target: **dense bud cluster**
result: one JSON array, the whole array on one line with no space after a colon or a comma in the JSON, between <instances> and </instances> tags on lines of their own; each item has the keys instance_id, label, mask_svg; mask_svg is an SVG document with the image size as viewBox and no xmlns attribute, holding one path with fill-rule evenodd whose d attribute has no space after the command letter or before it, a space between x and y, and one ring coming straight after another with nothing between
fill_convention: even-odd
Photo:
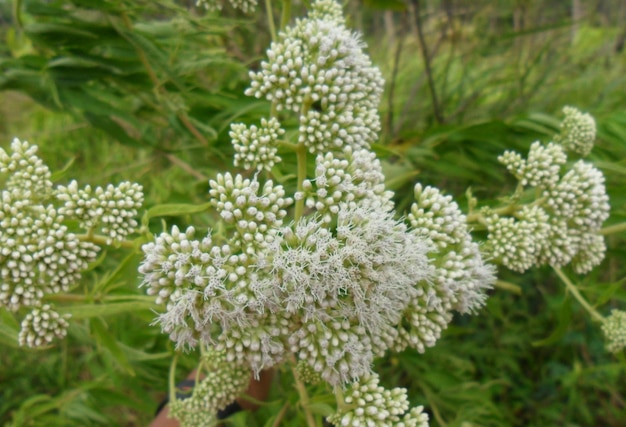
<instances>
[{"instance_id":1,"label":"dense bud cluster","mask_svg":"<svg viewBox=\"0 0 626 427\"><path fill-rule=\"evenodd\" d=\"M527 160L516 152L506 151L499 159L519 181L519 190L534 186L537 197L531 204L515 206L510 216L502 216L489 209L483 210L488 233L487 251L497 260L510 269L522 272L533 266L547 264L559 267L571 263L575 273L586 273L602 261L606 249L603 238L598 233L603 223L608 217L610 208L602 173L590 163L580 160L567 167L567 159L563 146L552 142L543 147L538 141L531 145ZM560 143L578 141L595 136L595 124L590 117L571 108L565 108L566 117L562 125L563 135L571 135L559 139ZM584 142L590 148L593 142Z\"/></svg>"},{"instance_id":2,"label":"dense bud cluster","mask_svg":"<svg viewBox=\"0 0 626 427\"><path fill-rule=\"evenodd\" d=\"M383 81L380 72L363 52L363 44L358 36L347 29L337 3L328 1L313 2L309 17L298 21L279 35L278 41L273 43L268 51L268 61L262 62L260 72L251 72L251 86L245 94L259 98L264 97L274 103L278 110L291 110L299 114L299 143L305 144L312 153L320 154L332 151L340 151L346 146L367 148L376 138L381 125L377 110L383 86Z\"/></svg>"},{"instance_id":3,"label":"dense bud cluster","mask_svg":"<svg viewBox=\"0 0 626 427\"><path fill-rule=\"evenodd\" d=\"M240 396L248 384L250 377L250 372L241 366L227 361L222 353L212 352L203 358L205 363L204 378L194 386L191 396L185 399L177 399L169 403L170 409L169 416L177 419L182 427L214 427L217 422L216 414Z\"/></svg>"},{"instance_id":4,"label":"dense bud cluster","mask_svg":"<svg viewBox=\"0 0 626 427\"><path fill-rule=\"evenodd\" d=\"M595 121L591 115L581 112L577 109L572 107L567 106L563 108L564 118L560 125L560 133L554 136L554 140L560 144L566 149L585 157L590 153L594 145L596 136L596 126Z\"/></svg>"},{"instance_id":5,"label":"dense bud cluster","mask_svg":"<svg viewBox=\"0 0 626 427\"><path fill-rule=\"evenodd\" d=\"M609 352L616 353L623 351L626 347L626 312L619 310L612 310L611 315L605 318L602 324L602 328L606 341L606 347Z\"/></svg>"},{"instance_id":6,"label":"dense bud cluster","mask_svg":"<svg viewBox=\"0 0 626 427\"><path fill-rule=\"evenodd\" d=\"M128 234L135 232L138 224L135 219L138 209L142 206L143 200L142 186L138 184L129 182L122 182L117 186L109 185L105 188L99 187L92 189L89 185L79 189L77 181L71 181L68 186L58 186L56 192L57 198L65 203L58 211L63 216L79 219L81 228L92 232L100 231L107 236L107 243L124 240Z\"/></svg>"},{"instance_id":7,"label":"dense bud cluster","mask_svg":"<svg viewBox=\"0 0 626 427\"><path fill-rule=\"evenodd\" d=\"M45 295L67 291L80 277L81 271L87 268L87 264L95 258L98 248L93 244L80 241L74 233L70 233L62 222L64 218L51 204L53 191L49 170L36 155L37 147L15 139L11 145L11 156L0 148L0 173L8 175L0 201L0 305L16 312L21 307L38 306Z\"/></svg>"},{"instance_id":8,"label":"dense bud cluster","mask_svg":"<svg viewBox=\"0 0 626 427\"><path fill-rule=\"evenodd\" d=\"M266 181L262 188L256 178L251 179L244 179L240 174L233 177L230 173L218 174L216 180L210 180L210 190L211 202L225 222L235 226L235 235L232 242L235 246L244 248L245 252L252 254L258 249L263 248L272 241L277 228L282 225L282 221L287 213L286 208L293 204L293 199L285 196L285 192L282 186L273 184L271 180Z\"/></svg>"},{"instance_id":9,"label":"dense bud cluster","mask_svg":"<svg viewBox=\"0 0 626 427\"><path fill-rule=\"evenodd\" d=\"M465 217L451 197L442 195L438 189L417 184L414 189L415 202L411 207L408 217L413 235L429 238L437 248L431 254L431 265L435 268L432 281L422 285L416 295L412 296L404 314L405 320L399 328L399 337L393 349L400 351L409 346L423 352L425 348L433 346L452 318L454 311L465 313L475 311L484 304L486 297L485 292L495 280L494 269L484 263L477 244L471 240Z\"/></svg>"},{"instance_id":10,"label":"dense bud cluster","mask_svg":"<svg viewBox=\"0 0 626 427\"><path fill-rule=\"evenodd\" d=\"M75 182L68 187L53 187L50 170L37 155L37 147L16 139L12 142L10 154L0 148L0 173L3 177L4 187L0 195L0 306L16 312L24 307L32 310L23 320L19 339L20 345L37 346L47 345L55 338L64 337L67 326L66 318L57 314L50 304L43 304L43 299L48 295L66 292L79 281L81 274L96 257L100 248L70 231L64 221L71 219L78 220L88 229L95 224L86 218L98 217L103 230L112 240L124 237L137 224L133 218L142 200L141 187L135 184L123 183L117 187L109 186L106 190L97 189L94 197L98 201L91 204L89 197L71 197L80 193Z\"/></svg>"},{"instance_id":11,"label":"dense bud cluster","mask_svg":"<svg viewBox=\"0 0 626 427\"><path fill-rule=\"evenodd\" d=\"M327 418L327 421L338 427L428 427L428 415L423 412L423 407L419 406L409 409L409 403L405 389L399 388L388 390L379 385L379 379L377 375L373 374L364 377L350 385L344 396L344 401L336 413Z\"/></svg>"},{"instance_id":12,"label":"dense bud cluster","mask_svg":"<svg viewBox=\"0 0 626 427\"><path fill-rule=\"evenodd\" d=\"M18 336L19 345L31 347L35 348L50 345L56 339L64 339L67 333L69 314L61 315L52 309L51 304L46 304L42 306L34 308L25 317L21 323L21 329Z\"/></svg>"},{"instance_id":13,"label":"dense bud cluster","mask_svg":"<svg viewBox=\"0 0 626 427\"><path fill-rule=\"evenodd\" d=\"M229 2L233 8L242 10L245 13L251 13L256 9L257 5L257 0L229 0ZM196 0L196 5L200 6L212 11L221 10L223 6L224 0Z\"/></svg>"},{"instance_id":14,"label":"dense bud cluster","mask_svg":"<svg viewBox=\"0 0 626 427\"><path fill-rule=\"evenodd\" d=\"M386 189L384 183L384 176L380 162L373 153L368 150L360 149L354 150L350 147L346 147L339 159L333 153L319 154L316 159L315 179L303 181L304 192L295 196L306 199L306 206L317 211L326 222L330 222L332 216L338 213L340 204L347 204L353 207L360 205L367 205L386 210L393 210L392 193Z\"/></svg>"},{"instance_id":15,"label":"dense bud cluster","mask_svg":"<svg viewBox=\"0 0 626 427\"><path fill-rule=\"evenodd\" d=\"M244 124L232 124L230 134L235 151L234 160L234 166L242 166L246 169L250 169L255 168L260 169L271 170L273 166L282 160L277 154L278 146L278 138L285 133L276 118L267 119L263 118L259 127L253 125L249 127Z\"/></svg>"}]
</instances>

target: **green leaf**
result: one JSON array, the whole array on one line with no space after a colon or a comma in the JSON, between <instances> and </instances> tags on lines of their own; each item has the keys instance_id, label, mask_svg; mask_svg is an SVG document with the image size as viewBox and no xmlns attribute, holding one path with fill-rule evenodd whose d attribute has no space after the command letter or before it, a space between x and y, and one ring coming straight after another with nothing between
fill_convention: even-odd
<instances>
[{"instance_id":1,"label":"green leaf","mask_svg":"<svg viewBox=\"0 0 626 427\"><path fill-rule=\"evenodd\" d=\"M178 216L197 213L201 212L206 211L211 207L211 203L210 202L203 204L199 205L187 204L163 204L154 206L148 210L146 214L147 220L157 217L170 216Z\"/></svg>"},{"instance_id":2,"label":"green leaf","mask_svg":"<svg viewBox=\"0 0 626 427\"><path fill-rule=\"evenodd\" d=\"M99 344L99 345L108 350L113 358L125 372L132 376L135 375L134 371L126 356L125 352L121 349L117 340L108 330L106 325L102 319L96 317L91 319L90 323L92 332Z\"/></svg>"},{"instance_id":3,"label":"green leaf","mask_svg":"<svg viewBox=\"0 0 626 427\"><path fill-rule=\"evenodd\" d=\"M568 331L572 314L571 304L568 298L566 296L563 300L559 313L558 322L557 328L547 337L541 340L535 341L531 344L536 347L550 345L560 340L565 334Z\"/></svg>"},{"instance_id":4,"label":"green leaf","mask_svg":"<svg viewBox=\"0 0 626 427\"><path fill-rule=\"evenodd\" d=\"M0 308L0 343L11 347L18 348L18 335L20 327L18 323L13 316L13 315L6 310Z\"/></svg>"}]
</instances>

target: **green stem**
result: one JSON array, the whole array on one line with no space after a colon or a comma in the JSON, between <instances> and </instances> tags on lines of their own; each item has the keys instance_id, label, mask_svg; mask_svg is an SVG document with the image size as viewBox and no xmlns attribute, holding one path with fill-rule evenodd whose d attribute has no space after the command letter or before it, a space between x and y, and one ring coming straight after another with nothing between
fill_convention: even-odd
<instances>
[{"instance_id":1,"label":"green stem","mask_svg":"<svg viewBox=\"0 0 626 427\"><path fill-rule=\"evenodd\" d=\"M80 234L76 236L80 241L86 242L90 242L100 246L105 246L120 247L124 248L131 249L135 248L135 244L133 241L125 240L120 242L114 241L113 243L109 243L106 241L110 238L100 235L95 235L90 232L86 234Z\"/></svg>"},{"instance_id":2,"label":"green stem","mask_svg":"<svg viewBox=\"0 0 626 427\"><path fill-rule=\"evenodd\" d=\"M604 317L594 309L580 293L577 288L562 271L560 268L552 266L553 269L564 283L568 291L570 292L595 320L602 322Z\"/></svg>"},{"instance_id":3,"label":"green stem","mask_svg":"<svg viewBox=\"0 0 626 427\"><path fill-rule=\"evenodd\" d=\"M624 223L621 223L606 227L601 229L599 232L600 235L608 235L615 234L626 231L626 222L622 222Z\"/></svg>"},{"instance_id":4,"label":"green stem","mask_svg":"<svg viewBox=\"0 0 626 427\"><path fill-rule=\"evenodd\" d=\"M268 24L272 41L276 41L277 37L276 29L275 25L272 5L271 0L265 0L266 10L268 20Z\"/></svg>"},{"instance_id":5,"label":"green stem","mask_svg":"<svg viewBox=\"0 0 626 427\"><path fill-rule=\"evenodd\" d=\"M283 7L282 11L280 29L284 30L288 24L291 16L291 0L283 0Z\"/></svg>"},{"instance_id":6,"label":"green stem","mask_svg":"<svg viewBox=\"0 0 626 427\"><path fill-rule=\"evenodd\" d=\"M154 302L154 296L144 295L110 295L94 298L93 295L63 294L52 294L44 296L46 300L61 302L97 302L101 303L122 301L123 302L130 302L134 301L141 302Z\"/></svg>"},{"instance_id":7,"label":"green stem","mask_svg":"<svg viewBox=\"0 0 626 427\"><path fill-rule=\"evenodd\" d=\"M307 148L303 143L299 143L296 147L297 163L297 192L304 192L303 183L306 178L306 166ZM304 202L305 204L304 197L296 201L295 208L295 214L294 219L296 222L302 217L304 210Z\"/></svg>"},{"instance_id":8,"label":"green stem","mask_svg":"<svg viewBox=\"0 0 626 427\"><path fill-rule=\"evenodd\" d=\"M515 284L508 282L500 280L497 280L494 285L495 288L504 290L518 295L522 295L522 292L521 287Z\"/></svg>"},{"instance_id":9,"label":"green stem","mask_svg":"<svg viewBox=\"0 0 626 427\"><path fill-rule=\"evenodd\" d=\"M497 215L509 215L515 213L519 205L512 204L501 208L496 209L492 209L490 212ZM480 212L476 212L478 213L469 214L466 219L466 223L472 223L476 222L483 223L485 219L483 214Z\"/></svg>"},{"instance_id":10,"label":"green stem","mask_svg":"<svg viewBox=\"0 0 626 427\"><path fill-rule=\"evenodd\" d=\"M289 407L289 402L285 402L278 414L273 424L272 423L272 427L278 427L281 423Z\"/></svg>"},{"instance_id":11,"label":"green stem","mask_svg":"<svg viewBox=\"0 0 626 427\"><path fill-rule=\"evenodd\" d=\"M296 370L296 361L294 356L290 354L290 365L295 383L296 388L298 392L300 400L300 406L301 406L306 418L308 427L318 427L314 417L309 408L310 402L308 393L304 384L300 379Z\"/></svg>"},{"instance_id":12,"label":"green stem","mask_svg":"<svg viewBox=\"0 0 626 427\"><path fill-rule=\"evenodd\" d=\"M169 401L173 403L176 399L176 392L175 388L176 386L175 382L176 366L178 357L178 353L176 353L172 361L170 368L168 381L169 385Z\"/></svg>"}]
</instances>

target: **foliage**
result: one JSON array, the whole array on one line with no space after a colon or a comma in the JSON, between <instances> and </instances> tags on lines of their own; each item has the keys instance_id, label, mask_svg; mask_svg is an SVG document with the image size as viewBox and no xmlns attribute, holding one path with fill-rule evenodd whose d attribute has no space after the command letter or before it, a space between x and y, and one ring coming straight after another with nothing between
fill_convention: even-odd
<instances>
[{"instance_id":1,"label":"foliage","mask_svg":"<svg viewBox=\"0 0 626 427\"><path fill-rule=\"evenodd\" d=\"M526 154L532 140L550 140L557 132L561 105L577 105L597 117L598 141L589 158L604 173L611 205L605 261L596 270L567 287L547 267L516 275L501 269L499 284L478 316L458 316L436 345L422 354L409 350L376 362L384 388L406 387L411 403L424 405L433 425L620 425L624 417L624 353L612 356L605 351L601 328L573 297L572 288L591 302L592 309L608 316L611 308L624 309L623 231L609 229L625 220L623 187L626 129L622 90L624 60L611 49L620 29L609 25L602 29L590 20L582 22L575 37L570 39L570 23L551 15L552 21L516 29L508 26L519 2L504 2L494 10L477 2L465 19L445 14L445 6L458 2L432 2L421 13L442 120L436 118L417 34L407 30L400 49L391 41L378 36L371 49L391 88L383 102L383 141L375 145L399 211L411 205L415 180L441 187L472 207L473 198L496 208L504 188L514 191L516 182L496 160L507 148ZM141 224L144 232L134 247L174 224L213 227L218 216L207 208L208 179L227 166L234 152L228 137L230 122L257 123L270 104L241 96L247 84L244 71L268 41L249 20L226 9L228 19L170 2L102 2L97 10L90 2L24 2L13 26L2 27L7 43L0 61L4 106L18 101L29 119L11 112L12 122L0 123L3 142L18 133L40 144L41 156L52 166L54 183L69 183L68 176L94 186L126 180L141 181L149 209ZM0 312L0 343L10 351L2 352L1 382L0 421L12 425L145 425L167 386L167 367L174 351L169 341L152 326L152 305L140 293L136 269L142 257L136 250L112 247L87 270L77 288L53 301L71 316L66 340L47 350L15 349L19 324L5 310ZM256 414L242 413L233 418L234 425L264 425L265 420L276 420L283 408L298 408L298 396L292 388L290 374L284 371L275 382L269 400ZM276 182L293 187L295 156L281 149L282 165L275 174ZM330 415L334 400L312 385L310 408L315 414ZM366 9L357 25L374 27L380 13ZM177 363L181 373L195 367L197 356L190 354ZM394 18L410 29L411 11L407 7ZM492 11L497 25L484 35L481 31ZM26 94L53 112L41 110L16 92ZM285 121L286 137L294 137L295 121ZM288 417L280 425L302 425L301 418ZM575 275L565 268L566 280Z\"/></svg>"}]
</instances>

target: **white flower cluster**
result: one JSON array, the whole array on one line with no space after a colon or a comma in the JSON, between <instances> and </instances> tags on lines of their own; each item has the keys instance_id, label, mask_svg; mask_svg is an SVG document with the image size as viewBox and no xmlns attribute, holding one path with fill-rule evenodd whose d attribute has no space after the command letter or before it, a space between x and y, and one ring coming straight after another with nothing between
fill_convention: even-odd
<instances>
[{"instance_id":1,"label":"white flower cluster","mask_svg":"<svg viewBox=\"0 0 626 427\"><path fill-rule=\"evenodd\" d=\"M267 284L267 292L279 288L278 301L283 309L298 322L288 338L289 350L309 364L330 384L338 384L368 373L375 356L381 355L393 342L397 334L395 329L410 297L418 294L417 284L430 278L431 272L426 255L430 248L428 241L407 231L407 226L393 218L393 213L369 208L344 206L340 209L336 217L335 235L317 217L299 222L294 229L287 227L283 229L266 257L260 260L263 265L271 266L274 276Z\"/></svg>"},{"instance_id":2,"label":"white flower cluster","mask_svg":"<svg viewBox=\"0 0 626 427\"><path fill-rule=\"evenodd\" d=\"M67 334L67 329L69 325L67 320L72 316L68 314L62 315L53 310L50 304L46 304L42 306L34 308L31 312L27 314L21 323L21 329L18 336L18 341L20 346L37 347L43 347L51 344L56 339L63 339Z\"/></svg>"},{"instance_id":3,"label":"white flower cluster","mask_svg":"<svg viewBox=\"0 0 626 427\"><path fill-rule=\"evenodd\" d=\"M251 86L245 94L259 98L264 97L273 102L278 110L291 110L299 114L299 142L305 144L312 153L321 154L331 151L340 151L346 146L367 148L376 138L381 125L377 110L383 86L381 74L363 51L363 44L358 36L347 29L339 7L336 2L326 1L313 2L309 18L298 20L294 26L287 29L279 35L278 41L273 43L267 53L268 61L262 63L260 72L250 72Z\"/></svg>"},{"instance_id":4,"label":"white flower cluster","mask_svg":"<svg viewBox=\"0 0 626 427\"><path fill-rule=\"evenodd\" d=\"M505 152L499 159L519 181L520 189L534 186L536 198L532 203L518 206L511 216L501 216L488 209L483 210L488 233L487 251L497 260L510 269L522 272L533 266L544 265L562 266L571 263L574 271L581 274L589 271L602 261L606 249L603 238L598 232L609 214L610 207L602 173L590 163L580 160L566 168L567 157L561 145L554 143L543 146L538 141L531 145L527 160L515 152ZM565 120L567 129L573 128L571 122L574 112L570 109ZM588 122L587 116L583 114L582 122ZM563 175L563 169L568 169Z\"/></svg>"},{"instance_id":5,"label":"white flower cluster","mask_svg":"<svg viewBox=\"0 0 626 427\"><path fill-rule=\"evenodd\" d=\"M285 196L285 192L282 186L273 184L271 180L266 181L262 189L256 178L251 179L245 179L239 174L234 177L229 173L217 175L216 180L210 180L210 190L211 202L226 223L235 225L235 237L231 243L240 248L245 248L246 253L253 254L258 248L262 249L273 240L274 235L287 213L286 208L293 204L293 199Z\"/></svg>"},{"instance_id":6,"label":"white flower cluster","mask_svg":"<svg viewBox=\"0 0 626 427\"><path fill-rule=\"evenodd\" d=\"M191 396L185 399L176 399L169 403L170 410L169 416L177 419L182 427L214 427L217 422L217 413L235 400L245 390L250 378L250 371L241 366L227 361L222 353L213 352L203 358L205 362L205 377L194 386Z\"/></svg>"},{"instance_id":7,"label":"white flower cluster","mask_svg":"<svg viewBox=\"0 0 626 427\"><path fill-rule=\"evenodd\" d=\"M0 149L0 171L9 175L5 182L6 188L2 190L0 204L0 305L16 312L21 307L31 307L38 306L45 295L58 293L66 291L79 279L81 271L87 268L87 264L95 258L98 249L95 245L81 241L62 224L63 218L51 204L46 205L42 203L50 202L53 191L49 170L36 155L37 147L15 139L11 145L12 155L8 155L4 150Z\"/></svg>"},{"instance_id":8,"label":"white flower cluster","mask_svg":"<svg viewBox=\"0 0 626 427\"><path fill-rule=\"evenodd\" d=\"M282 186L226 173L209 182L211 201L223 221L216 232L196 241L193 227L184 232L175 227L142 247L146 256L140 268L147 292L167 307L156 321L179 347L194 347L201 343L225 353L226 360L243 362L255 372L273 366L291 355L308 369L306 378L318 376L333 386L369 376L374 358L391 349L431 347L452 318L452 311L471 312L483 305L486 290L494 281L493 269L484 263L476 244L472 242L459 207L434 189L416 186L416 202L408 218L410 225L396 218L391 192L386 189L381 164L369 147L380 127L376 110L382 86L380 75L363 52L360 40L346 29L339 4L329 0L314 1L308 19L301 20L281 34L268 53L269 60L258 73L251 73L253 82L247 93L272 100L277 110L291 110L301 113L298 149L307 148L316 155L315 176L309 179L298 168L303 190L288 198ZM273 141L280 133L277 121L265 125L273 131L235 125L231 135L236 148L236 162L261 169L271 164ZM297 200L295 221L282 225L293 199ZM399 417L408 407L393 413Z\"/></svg>"},{"instance_id":9,"label":"white flower cluster","mask_svg":"<svg viewBox=\"0 0 626 427\"><path fill-rule=\"evenodd\" d=\"M626 312L621 310L617 310L613 309L611 315L605 318L602 324L602 329L607 342L606 347L609 352L616 353L620 352L626 348Z\"/></svg>"},{"instance_id":10,"label":"white flower cluster","mask_svg":"<svg viewBox=\"0 0 626 427\"><path fill-rule=\"evenodd\" d=\"M596 125L595 121L591 115L584 113L573 107L566 106L563 109L564 118L560 125L560 134L555 135L554 141L559 143L566 149L578 154L583 157L587 156L591 151L594 145L596 137Z\"/></svg>"},{"instance_id":11,"label":"white flower cluster","mask_svg":"<svg viewBox=\"0 0 626 427\"><path fill-rule=\"evenodd\" d=\"M323 218L325 222L330 222L332 216L338 213L340 204L348 204L353 207L359 205L368 205L387 211L393 209L392 192L386 190L384 183L385 179L380 162L371 151L363 149L354 150L350 147L346 147L339 159L333 153L319 154L316 159L315 179L303 181L304 192L295 196L306 199L306 206L317 211Z\"/></svg>"},{"instance_id":12,"label":"white flower cluster","mask_svg":"<svg viewBox=\"0 0 626 427\"><path fill-rule=\"evenodd\" d=\"M80 220L80 227L91 232L100 231L107 236L107 244L117 241L122 241L130 234L134 233L138 224L135 219L138 209L142 206L143 200L142 186L138 184L129 182L123 182L116 186L109 184L106 188L98 187L93 189L88 185L80 189L77 182L73 179L68 186L58 186L56 190L56 197L65 204L59 210L59 214Z\"/></svg>"},{"instance_id":13,"label":"white flower cluster","mask_svg":"<svg viewBox=\"0 0 626 427\"><path fill-rule=\"evenodd\" d=\"M228 0L233 8L242 10L245 13L251 13L256 9L257 5L257 0ZM223 0L196 0L196 5L204 7L207 9L212 11L217 10L221 10L223 6Z\"/></svg>"},{"instance_id":14,"label":"white flower cluster","mask_svg":"<svg viewBox=\"0 0 626 427\"><path fill-rule=\"evenodd\" d=\"M422 405L408 410L410 406L405 389L399 388L388 390L379 385L379 376L372 374L361 378L358 382L351 384L345 395L344 400L338 412L328 417L327 421L338 427L428 427L428 415L424 413Z\"/></svg>"},{"instance_id":15,"label":"white flower cluster","mask_svg":"<svg viewBox=\"0 0 626 427\"><path fill-rule=\"evenodd\" d=\"M83 213L79 212L78 205L72 205L67 188L63 187L54 188L49 169L37 155L37 146L16 139L12 142L10 154L0 148L0 173L3 177L4 187L0 195L0 306L12 311L27 308L31 310L23 320L19 340L21 345L40 346L49 344L54 337L64 337L67 326L66 318L58 315L50 304L43 304L43 299L49 295L68 291L80 279L81 274L96 257L99 247L87 241L83 241L63 223L68 219L78 219L83 221ZM132 218L142 199L140 187L135 184L125 183L116 188L112 187L95 192L105 200L93 210L97 210L105 229L114 239L129 232L128 224L136 224ZM84 206L85 215L92 206ZM66 202L64 206L54 207L60 202ZM77 188L75 182L68 188Z\"/></svg>"},{"instance_id":16,"label":"white flower cluster","mask_svg":"<svg viewBox=\"0 0 626 427\"><path fill-rule=\"evenodd\" d=\"M566 163L567 157L561 145L553 143L549 143L545 148L538 140L531 145L527 159L523 159L519 153L507 151L497 159L506 166L508 171L514 175L519 181L522 186L528 186L537 187L543 189L553 187L559 179L561 166Z\"/></svg>"},{"instance_id":17,"label":"white flower cluster","mask_svg":"<svg viewBox=\"0 0 626 427\"><path fill-rule=\"evenodd\" d=\"M437 250L430 255L431 263L435 269L432 280L422 284L417 294L412 297L404 313L405 320L399 328L399 337L394 346L395 351L400 351L409 346L423 353L425 348L434 346L443 331L451 320L454 311L466 313L475 311L484 304L486 297L485 292L495 280L495 272L492 266L484 263L478 246L472 239L466 224L466 218L451 197L442 195L438 189L418 184L414 188L415 202L411 207L408 217L413 234L430 239L435 245Z\"/></svg>"},{"instance_id":18,"label":"white flower cluster","mask_svg":"<svg viewBox=\"0 0 626 427\"><path fill-rule=\"evenodd\" d=\"M277 119L273 117L269 120L262 118L260 128L254 125L249 127L244 124L232 124L230 134L235 151L234 162L235 166L242 166L246 169L250 169L255 168L260 169L271 170L273 166L282 160L277 154L278 149L277 144L278 138L285 133Z\"/></svg>"}]
</instances>

